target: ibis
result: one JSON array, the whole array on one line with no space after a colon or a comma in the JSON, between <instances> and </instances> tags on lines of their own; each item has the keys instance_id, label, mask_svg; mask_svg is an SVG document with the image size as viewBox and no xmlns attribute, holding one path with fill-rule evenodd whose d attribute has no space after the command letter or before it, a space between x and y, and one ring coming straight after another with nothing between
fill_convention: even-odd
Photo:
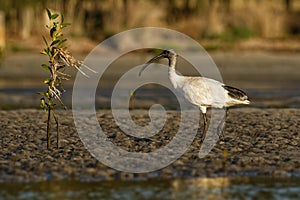
<instances>
[{"instance_id":1,"label":"ibis","mask_svg":"<svg viewBox=\"0 0 300 200\"><path fill-rule=\"evenodd\" d=\"M178 54L172 49L167 49L147 62L141 69L138 76L141 76L141 73L152 63L161 59L165 58L169 60L168 76L170 80L173 87L182 94L186 100L200 108L202 114L204 127L203 129L202 142L205 136L208 126L206 113L208 107L219 108L225 108L227 113L227 109L228 107L240 104L249 104L250 102L245 92L237 88L225 85L225 84L215 80L208 78L200 76L184 76L177 74L175 68ZM218 135L220 129L222 134L225 121L226 114L223 120L218 127Z\"/></svg>"}]
</instances>

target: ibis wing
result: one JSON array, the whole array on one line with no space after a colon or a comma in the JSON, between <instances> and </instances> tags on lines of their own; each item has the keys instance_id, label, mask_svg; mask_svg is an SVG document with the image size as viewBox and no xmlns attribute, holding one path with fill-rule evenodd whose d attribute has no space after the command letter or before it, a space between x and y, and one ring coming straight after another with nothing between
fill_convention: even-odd
<instances>
[{"instance_id":1,"label":"ibis wing","mask_svg":"<svg viewBox=\"0 0 300 200\"><path fill-rule=\"evenodd\" d=\"M223 88L228 91L228 95L232 98L237 100L244 101L248 99L247 95L246 94L246 93L241 90L230 86L224 85L223 84Z\"/></svg>"},{"instance_id":2,"label":"ibis wing","mask_svg":"<svg viewBox=\"0 0 300 200\"><path fill-rule=\"evenodd\" d=\"M210 79L202 77L188 77L185 79L185 83L182 88L184 92L185 98L193 104L198 105L208 106L221 107L225 104L225 97L224 88L222 87L222 83L219 82L212 79Z\"/></svg>"}]
</instances>

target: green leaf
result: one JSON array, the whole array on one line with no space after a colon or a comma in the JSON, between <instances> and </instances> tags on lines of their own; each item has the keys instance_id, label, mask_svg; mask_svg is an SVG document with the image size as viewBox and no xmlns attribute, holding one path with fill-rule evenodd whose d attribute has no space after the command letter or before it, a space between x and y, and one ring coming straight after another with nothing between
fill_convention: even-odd
<instances>
[{"instance_id":1,"label":"green leaf","mask_svg":"<svg viewBox=\"0 0 300 200\"><path fill-rule=\"evenodd\" d=\"M49 9L47 7L46 9L47 13L49 20L50 20L52 15Z\"/></svg>"},{"instance_id":2,"label":"green leaf","mask_svg":"<svg viewBox=\"0 0 300 200\"><path fill-rule=\"evenodd\" d=\"M61 24L65 23L64 22L64 16L65 15L61 14Z\"/></svg>"},{"instance_id":3,"label":"green leaf","mask_svg":"<svg viewBox=\"0 0 300 200\"><path fill-rule=\"evenodd\" d=\"M48 54L44 51L42 51L39 53L46 55Z\"/></svg>"},{"instance_id":4,"label":"green leaf","mask_svg":"<svg viewBox=\"0 0 300 200\"><path fill-rule=\"evenodd\" d=\"M41 53L49 56L50 50L50 48L48 47L44 49L45 50L41 52Z\"/></svg>"},{"instance_id":5,"label":"green leaf","mask_svg":"<svg viewBox=\"0 0 300 200\"><path fill-rule=\"evenodd\" d=\"M53 100L50 100L49 102L49 106L52 107L56 104L53 103Z\"/></svg>"},{"instance_id":6,"label":"green leaf","mask_svg":"<svg viewBox=\"0 0 300 200\"><path fill-rule=\"evenodd\" d=\"M44 93L46 92L40 92L36 93L42 96L47 98L48 100L50 97L50 96L48 92Z\"/></svg>"},{"instance_id":7,"label":"green leaf","mask_svg":"<svg viewBox=\"0 0 300 200\"><path fill-rule=\"evenodd\" d=\"M63 34L60 32L59 32L55 35L57 38L62 36Z\"/></svg>"},{"instance_id":8,"label":"green leaf","mask_svg":"<svg viewBox=\"0 0 300 200\"><path fill-rule=\"evenodd\" d=\"M44 82L45 84L49 84L51 81L51 79L49 78L45 79Z\"/></svg>"},{"instance_id":9,"label":"green leaf","mask_svg":"<svg viewBox=\"0 0 300 200\"><path fill-rule=\"evenodd\" d=\"M52 21L53 20L57 18L59 15L58 14L54 14L52 15L51 16Z\"/></svg>"},{"instance_id":10,"label":"green leaf","mask_svg":"<svg viewBox=\"0 0 300 200\"><path fill-rule=\"evenodd\" d=\"M52 27L54 28L51 28L50 33L50 35L53 39L54 34L56 31L57 30L56 27Z\"/></svg>"},{"instance_id":11,"label":"green leaf","mask_svg":"<svg viewBox=\"0 0 300 200\"><path fill-rule=\"evenodd\" d=\"M51 44L50 46L52 46L60 42L62 40L56 39L58 40L54 40Z\"/></svg>"},{"instance_id":12,"label":"green leaf","mask_svg":"<svg viewBox=\"0 0 300 200\"><path fill-rule=\"evenodd\" d=\"M55 56L55 55L57 51L55 48L52 48L51 53L50 51L51 56Z\"/></svg>"},{"instance_id":13,"label":"green leaf","mask_svg":"<svg viewBox=\"0 0 300 200\"><path fill-rule=\"evenodd\" d=\"M49 46L47 41L45 37L43 35L42 37L47 47L48 46Z\"/></svg>"},{"instance_id":14,"label":"green leaf","mask_svg":"<svg viewBox=\"0 0 300 200\"><path fill-rule=\"evenodd\" d=\"M51 70L50 66L49 66L45 64L40 65L46 70L51 72Z\"/></svg>"},{"instance_id":15,"label":"green leaf","mask_svg":"<svg viewBox=\"0 0 300 200\"><path fill-rule=\"evenodd\" d=\"M62 28L64 28L71 25L71 23L63 23L59 26Z\"/></svg>"},{"instance_id":16,"label":"green leaf","mask_svg":"<svg viewBox=\"0 0 300 200\"><path fill-rule=\"evenodd\" d=\"M44 109L45 107L45 100L43 96L40 100L40 107Z\"/></svg>"},{"instance_id":17,"label":"green leaf","mask_svg":"<svg viewBox=\"0 0 300 200\"><path fill-rule=\"evenodd\" d=\"M38 92L38 94L42 96L47 97L45 92Z\"/></svg>"},{"instance_id":18,"label":"green leaf","mask_svg":"<svg viewBox=\"0 0 300 200\"><path fill-rule=\"evenodd\" d=\"M60 47L64 45L64 44L67 40L68 39L64 39L59 42L58 47Z\"/></svg>"}]
</instances>

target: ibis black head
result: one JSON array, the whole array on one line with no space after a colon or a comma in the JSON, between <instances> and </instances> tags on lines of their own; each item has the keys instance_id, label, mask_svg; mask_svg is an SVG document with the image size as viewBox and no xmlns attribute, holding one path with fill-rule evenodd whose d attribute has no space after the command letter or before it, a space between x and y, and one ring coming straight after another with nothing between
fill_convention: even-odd
<instances>
[{"instance_id":1,"label":"ibis black head","mask_svg":"<svg viewBox=\"0 0 300 200\"><path fill-rule=\"evenodd\" d=\"M141 70L140 69L139 76L140 76L143 71L144 71L146 67L152 63L154 63L154 62L164 58L166 58L170 61L169 62L177 56L176 52L172 49L168 49L166 50L165 50L160 54L151 59L146 63L145 64Z\"/></svg>"}]
</instances>

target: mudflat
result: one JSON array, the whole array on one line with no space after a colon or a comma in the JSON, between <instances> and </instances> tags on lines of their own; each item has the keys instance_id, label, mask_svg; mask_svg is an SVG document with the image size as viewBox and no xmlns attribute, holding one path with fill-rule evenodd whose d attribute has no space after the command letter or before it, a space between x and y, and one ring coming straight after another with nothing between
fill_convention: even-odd
<instances>
[{"instance_id":1,"label":"mudflat","mask_svg":"<svg viewBox=\"0 0 300 200\"><path fill-rule=\"evenodd\" d=\"M210 177L255 176L296 177L300 176L300 109L271 109L249 108L234 108L229 110L225 128L224 137L217 142L210 153L200 159L198 155L201 144L200 139L202 132L202 122L192 143L187 149L183 156L165 168L149 173L134 174L121 172L106 166L92 156L83 144L77 132L73 119L71 110L57 112L59 119L61 138L61 147L56 149L55 129L52 125L51 149L47 150L46 145L46 113L40 110L30 109L24 109L0 111L0 143L1 147L0 158L0 182L19 182L53 180L78 180L85 181L118 179L169 178ZM180 111L171 110L167 112L167 121L162 131L155 135L149 140L138 139L123 133L115 122L110 110L97 110L97 117L100 124L107 136L108 140L128 151L145 152L150 152L162 147L170 142L176 133L180 120ZM132 119L139 125L148 124L150 120L147 110L136 110L131 110Z\"/></svg>"}]
</instances>

